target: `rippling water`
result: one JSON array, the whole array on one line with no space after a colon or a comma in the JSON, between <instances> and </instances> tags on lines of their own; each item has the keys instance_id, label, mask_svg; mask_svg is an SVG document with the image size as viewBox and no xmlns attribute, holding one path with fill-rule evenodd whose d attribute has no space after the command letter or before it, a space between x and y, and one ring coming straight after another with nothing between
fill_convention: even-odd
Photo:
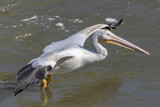
<instances>
[{"instance_id":1,"label":"rippling water","mask_svg":"<svg viewBox=\"0 0 160 107\"><path fill-rule=\"evenodd\" d=\"M150 106L158 107L160 104L160 66L160 48L159 50L160 42L160 0L97 0L99 1L87 0L76 1L74 0L25 0L1 0L0 3L0 106L5 107L23 107L33 106L36 107L42 106L53 107L152 107ZM143 48L152 54L149 56L126 50L115 46L105 45L109 52L108 57L103 61L88 65L74 72L61 75L55 75L52 82L46 90L41 93L38 85L27 89L22 93L16 96L13 96L13 91L15 87L16 73L22 67L33 58L37 57L41 54L44 47L54 41L61 40L82 29L95 24L102 23L108 23L108 18L115 20L124 19L123 24L116 29L114 33L123 38ZM93 49L90 38L85 45L86 48Z\"/></svg>"}]
</instances>

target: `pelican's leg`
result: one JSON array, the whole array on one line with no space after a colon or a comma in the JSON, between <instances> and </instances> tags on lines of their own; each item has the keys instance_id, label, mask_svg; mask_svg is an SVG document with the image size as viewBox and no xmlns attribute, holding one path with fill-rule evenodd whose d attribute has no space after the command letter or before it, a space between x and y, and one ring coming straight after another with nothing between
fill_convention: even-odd
<instances>
[{"instance_id":1,"label":"pelican's leg","mask_svg":"<svg viewBox=\"0 0 160 107\"><path fill-rule=\"evenodd\" d=\"M52 80L52 76L50 75L48 75L47 78L42 80L41 85L41 90L44 90L48 85L51 81Z\"/></svg>"},{"instance_id":2,"label":"pelican's leg","mask_svg":"<svg viewBox=\"0 0 160 107\"><path fill-rule=\"evenodd\" d=\"M51 82L52 78L51 74L50 76L49 74L46 79L47 83L47 85Z\"/></svg>"},{"instance_id":3,"label":"pelican's leg","mask_svg":"<svg viewBox=\"0 0 160 107\"><path fill-rule=\"evenodd\" d=\"M47 87L47 82L44 78L41 83L41 87L40 85L42 91L43 90Z\"/></svg>"}]
</instances>

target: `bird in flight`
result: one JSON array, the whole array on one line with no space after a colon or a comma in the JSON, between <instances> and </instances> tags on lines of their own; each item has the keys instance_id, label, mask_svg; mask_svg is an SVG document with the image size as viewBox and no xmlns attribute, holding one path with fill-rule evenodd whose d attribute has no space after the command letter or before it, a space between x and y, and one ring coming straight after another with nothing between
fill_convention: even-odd
<instances>
[{"instance_id":1,"label":"bird in flight","mask_svg":"<svg viewBox=\"0 0 160 107\"><path fill-rule=\"evenodd\" d=\"M123 47L133 51L135 51L149 55L149 53L137 46L117 36L113 33L112 34L111 29L114 29L121 24L123 19L121 19L118 23L114 25L112 24L99 24L88 27L78 32L63 40L55 42L53 42L49 45L44 48L43 53L41 56L30 61L26 66L19 70L17 74L16 89L15 87L14 94L15 96L19 93L23 91L25 89L31 86L33 86L39 83L41 83L41 90L44 90L51 81L52 80L52 76L53 74L70 72L84 66L85 65L89 63L91 63L104 60L107 57L108 53L106 48L104 48L102 44L106 43L107 44L111 44ZM96 48L96 52L87 49L83 47L86 40L91 34L92 36L92 41L95 48Z\"/></svg>"}]
</instances>

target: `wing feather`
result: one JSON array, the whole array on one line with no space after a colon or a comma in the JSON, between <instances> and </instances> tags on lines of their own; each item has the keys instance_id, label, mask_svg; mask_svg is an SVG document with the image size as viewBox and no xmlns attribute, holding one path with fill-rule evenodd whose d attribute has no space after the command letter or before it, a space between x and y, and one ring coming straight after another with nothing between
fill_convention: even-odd
<instances>
[{"instance_id":1,"label":"wing feather","mask_svg":"<svg viewBox=\"0 0 160 107\"><path fill-rule=\"evenodd\" d=\"M46 66L40 66L36 68L34 68L31 64L29 65L28 65L21 69L18 73L17 78L17 82L16 87L14 91L15 97L18 93L22 92L22 91L30 86L32 86L41 82L42 80L42 79L46 78L48 71L51 71L52 70L50 65Z\"/></svg>"}]
</instances>

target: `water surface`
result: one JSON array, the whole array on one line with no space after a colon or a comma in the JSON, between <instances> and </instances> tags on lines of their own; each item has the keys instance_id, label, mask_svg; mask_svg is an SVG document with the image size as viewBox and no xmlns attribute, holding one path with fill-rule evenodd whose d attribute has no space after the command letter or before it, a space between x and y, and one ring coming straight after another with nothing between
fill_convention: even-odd
<instances>
[{"instance_id":1,"label":"water surface","mask_svg":"<svg viewBox=\"0 0 160 107\"><path fill-rule=\"evenodd\" d=\"M5 107L26 107L30 106L35 107L43 106L52 107L152 107L150 106L158 107L160 104L160 65L160 48L159 50L160 42L160 0L100 0L96 1L90 0L83 0L79 1L71 0L14 0L1 0L0 3L0 106ZM102 23L108 23L105 18L112 18L118 20L123 17L124 21L123 24L113 31L117 35L137 45L150 52L151 56L148 56L134 52L118 47L109 45L105 45L109 54L107 58L103 61L88 65L73 72L61 75L54 75L52 82L45 91L40 92L39 85L27 89L22 93L16 96L13 96L13 91L15 87L16 74L18 70L27 64L32 59L39 56L41 54L44 47L54 41L61 40L73 34L82 29L95 24ZM95 50L91 42L91 38L89 38L84 46L88 49Z\"/></svg>"}]
</instances>

